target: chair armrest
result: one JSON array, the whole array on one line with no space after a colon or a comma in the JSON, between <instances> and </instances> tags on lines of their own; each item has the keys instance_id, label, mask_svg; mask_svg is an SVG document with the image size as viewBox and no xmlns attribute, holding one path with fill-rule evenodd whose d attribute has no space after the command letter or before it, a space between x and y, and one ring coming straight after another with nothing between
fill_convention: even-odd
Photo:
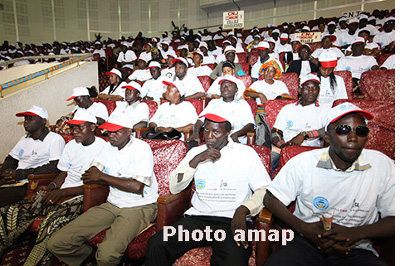
<instances>
[{"instance_id":1,"label":"chair armrest","mask_svg":"<svg viewBox=\"0 0 400 266\"><path fill-rule=\"evenodd\" d=\"M37 191L41 188L46 186L49 185L58 174L59 173L55 173L51 174L41 174L35 175L31 174L27 176L29 181L27 190L27 194L25 198L25 199L30 200L32 200L35 195L36 197L36 191Z\"/></svg>"},{"instance_id":2,"label":"chair armrest","mask_svg":"<svg viewBox=\"0 0 400 266\"><path fill-rule=\"evenodd\" d=\"M109 186L107 185L93 184L85 184L84 187L84 195L83 208L83 212L84 212L91 208L91 207L99 205L105 202L108 196L109 190Z\"/></svg>"},{"instance_id":3,"label":"chair armrest","mask_svg":"<svg viewBox=\"0 0 400 266\"><path fill-rule=\"evenodd\" d=\"M265 240L266 241L257 241L256 244L256 265L263 265L267 258L277 246L277 242L270 243L269 239L268 241L269 230L274 227L274 220L272 214L269 210L264 207L261 211L258 217L257 231L258 230L263 230L266 232L267 236Z\"/></svg>"},{"instance_id":4,"label":"chair armrest","mask_svg":"<svg viewBox=\"0 0 400 266\"><path fill-rule=\"evenodd\" d=\"M186 140L193 134L193 130L183 130L182 133L184 135L184 139Z\"/></svg>"},{"instance_id":5,"label":"chair armrest","mask_svg":"<svg viewBox=\"0 0 400 266\"><path fill-rule=\"evenodd\" d=\"M135 131L136 138L141 139L143 137L144 133L148 131L151 128L147 127L145 128L136 128Z\"/></svg>"},{"instance_id":6,"label":"chair armrest","mask_svg":"<svg viewBox=\"0 0 400 266\"><path fill-rule=\"evenodd\" d=\"M255 145L255 132L247 132L247 145Z\"/></svg>"},{"instance_id":7,"label":"chair armrest","mask_svg":"<svg viewBox=\"0 0 400 266\"><path fill-rule=\"evenodd\" d=\"M157 232L158 231L162 230L164 225L169 225L177 221L183 217L183 213L189 208L191 195L191 189L189 188L177 194L170 194L159 196L158 201L157 199L158 205L158 213L156 223Z\"/></svg>"}]
</instances>

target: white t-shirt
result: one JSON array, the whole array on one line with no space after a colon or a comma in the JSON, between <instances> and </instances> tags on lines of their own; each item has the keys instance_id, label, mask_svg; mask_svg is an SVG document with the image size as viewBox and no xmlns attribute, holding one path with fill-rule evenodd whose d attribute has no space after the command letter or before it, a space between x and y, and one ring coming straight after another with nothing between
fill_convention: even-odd
<instances>
[{"instance_id":1,"label":"white t-shirt","mask_svg":"<svg viewBox=\"0 0 400 266\"><path fill-rule=\"evenodd\" d=\"M340 46L350 45L354 39L355 40L358 36L358 35L356 32L354 35L350 35L348 32L344 32L339 35L337 40L336 41L337 45Z\"/></svg>"},{"instance_id":2,"label":"white t-shirt","mask_svg":"<svg viewBox=\"0 0 400 266\"><path fill-rule=\"evenodd\" d=\"M257 91L256 92L264 94L268 100L273 100L278 96L283 94L287 94L290 95L290 94L287 87L285 83L279 80L274 80L274 83L271 85L264 81L266 80L260 80L255 82L248 88L253 90ZM260 99L256 97L256 101L258 105L262 104Z\"/></svg>"},{"instance_id":3,"label":"white t-shirt","mask_svg":"<svg viewBox=\"0 0 400 266\"><path fill-rule=\"evenodd\" d=\"M161 70L161 75L166 77L168 78L172 78L175 74L175 67L171 67L173 68L165 68Z\"/></svg>"},{"instance_id":4,"label":"white t-shirt","mask_svg":"<svg viewBox=\"0 0 400 266\"><path fill-rule=\"evenodd\" d=\"M159 76L156 80L153 78L147 81L143 84L142 89L141 97L143 98L146 96L152 97L154 101L160 102L160 98L162 98L167 86L162 83L165 80L167 80L167 78L163 76Z\"/></svg>"},{"instance_id":5,"label":"white t-shirt","mask_svg":"<svg viewBox=\"0 0 400 266\"><path fill-rule=\"evenodd\" d=\"M279 112L273 127L283 132L283 137L285 142L289 141L303 131L317 130L323 127L325 127L327 119L326 114L330 107L331 106L323 105L317 106L314 104L303 106L297 103L292 103L294 104L289 104L283 107L280 112ZM323 142L319 139L308 139L304 140L301 146L321 146Z\"/></svg>"},{"instance_id":6,"label":"white t-shirt","mask_svg":"<svg viewBox=\"0 0 400 266\"><path fill-rule=\"evenodd\" d=\"M149 69L137 69L127 78L130 80L134 80L145 81L151 79L152 77Z\"/></svg>"},{"instance_id":7,"label":"white t-shirt","mask_svg":"<svg viewBox=\"0 0 400 266\"><path fill-rule=\"evenodd\" d=\"M355 57L351 55L352 56L346 56L338 60L338 64L336 68L337 71L344 70L346 70L351 71L353 79L354 78L360 79L362 73L366 71L370 71L373 66L378 66L378 64L373 56L365 55L357 56Z\"/></svg>"},{"instance_id":8,"label":"white t-shirt","mask_svg":"<svg viewBox=\"0 0 400 266\"><path fill-rule=\"evenodd\" d=\"M142 121L147 122L148 122L149 118L149 108L147 104L146 103L136 102L131 105L127 104L129 103L124 101L124 102L118 101L120 102L116 102L117 107L116 108L110 116L110 117L115 113L122 113L126 115L132 122L133 126L134 125Z\"/></svg>"},{"instance_id":9,"label":"white t-shirt","mask_svg":"<svg viewBox=\"0 0 400 266\"><path fill-rule=\"evenodd\" d=\"M148 53L145 51L143 51L140 55L140 57L142 57L146 59L146 62L149 62L151 59L152 61L151 52L148 52Z\"/></svg>"},{"instance_id":10,"label":"white t-shirt","mask_svg":"<svg viewBox=\"0 0 400 266\"><path fill-rule=\"evenodd\" d=\"M133 137L130 137L130 141L125 147L120 150L109 143L105 147L95 160L98 163L104 167L103 172L109 175L120 178L129 178L137 180L145 184L142 195L123 191L110 185L110 190L107 201L120 208L126 208L146 205L156 202L158 197L158 185L153 170L153 154L149 145L143 141Z\"/></svg>"},{"instance_id":11,"label":"white t-shirt","mask_svg":"<svg viewBox=\"0 0 400 266\"><path fill-rule=\"evenodd\" d=\"M185 90L185 94L183 95L187 96L192 95L198 92L205 92L205 91L201 83L198 78L194 75L187 73L183 79L179 81L181 81L183 85Z\"/></svg>"},{"instance_id":12,"label":"white t-shirt","mask_svg":"<svg viewBox=\"0 0 400 266\"><path fill-rule=\"evenodd\" d=\"M390 55L392 56L388 57L382 65L381 67L384 67L388 69L395 69L395 55Z\"/></svg>"},{"instance_id":13,"label":"white t-shirt","mask_svg":"<svg viewBox=\"0 0 400 266\"><path fill-rule=\"evenodd\" d=\"M196 190L192 198L191 203L192 207L184 213L187 215L205 215L232 218L237 208L251 198L252 192L263 186L268 186L271 182L268 174L257 153L250 147L236 143L230 140L227 145L220 150L221 156L217 161L213 162L209 160L199 164L194 175L194 179ZM207 149L206 144L189 150L186 157L182 160L177 169L188 164L195 156Z\"/></svg>"},{"instance_id":14,"label":"white t-shirt","mask_svg":"<svg viewBox=\"0 0 400 266\"><path fill-rule=\"evenodd\" d=\"M67 172L67 175L63 184L61 185L60 189L82 186L83 182L81 179L82 175L89 167L91 163L103 150L107 145L106 141L99 137L95 137L95 141L91 144L87 146L82 145L82 143L78 143L74 140L72 140L66 144L61 157L57 166L58 170Z\"/></svg>"},{"instance_id":15,"label":"white t-shirt","mask_svg":"<svg viewBox=\"0 0 400 266\"><path fill-rule=\"evenodd\" d=\"M261 67L263 64L272 60L278 61L277 62L283 72L284 69L281 64L279 60L280 59L273 58L269 54L269 59L267 60L263 63L262 64L259 57L257 61L252 67L251 72L251 77L254 78L258 79L259 77L259 71Z\"/></svg>"},{"instance_id":16,"label":"white t-shirt","mask_svg":"<svg viewBox=\"0 0 400 266\"><path fill-rule=\"evenodd\" d=\"M335 75L336 81L336 85L333 92L332 91L330 83L330 79L329 77L325 78L322 76L320 77L321 81L320 90L318 98L318 102L321 104L329 104L331 107L335 100L342 99L348 99L348 97L345 85L343 78L337 75Z\"/></svg>"},{"instance_id":17,"label":"white t-shirt","mask_svg":"<svg viewBox=\"0 0 400 266\"><path fill-rule=\"evenodd\" d=\"M318 222L324 211L334 211L333 222L347 227L355 227L374 223L378 221L380 211L382 218L395 215L395 169L393 161L379 151L364 149L358 160L362 160L370 164L371 168L364 170L343 171L316 167L319 160L323 157L328 159L328 148L324 148L301 153L290 160L279 172L268 188L271 193L286 206L296 199L296 207L293 214L301 220L308 223ZM372 247L371 241L364 239L356 243L353 247L370 250L377 256L376 252Z\"/></svg>"},{"instance_id":18,"label":"white t-shirt","mask_svg":"<svg viewBox=\"0 0 400 266\"><path fill-rule=\"evenodd\" d=\"M53 132L49 132L43 140L36 139L36 140L26 135L23 136L9 154L14 159L18 160L18 165L16 169L27 169L36 168L47 164L51 161L58 160L60 159L65 145L65 141L60 135ZM23 180L20 180L20 182L27 182L27 178Z\"/></svg>"},{"instance_id":19,"label":"white t-shirt","mask_svg":"<svg viewBox=\"0 0 400 266\"><path fill-rule=\"evenodd\" d=\"M384 32L380 32L374 37L373 41L380 44L382 48L383 48L388 45L392 42L395 41L395 30L393 30L389 33Z\"/></svg>"},{"instance_id":20,"label":"white t-shirt","mask_svg":"<svg viewBox=\"0 0 400 266\"><path fill-rule=\"evenodd\" d=\"M97 49L92 52L94 54L99 54L100 58L105 58L106 56L106 54L104 50L102 49Z\"/></svg>"},{"instance_id":21,"label":"white t-shirt","mask_svg":"<svg viewBox=\"0 0 400 266\"><path fill-rule=\"evenodd\" d=\"M230 117L232 117L233 121L231 121L232 125L232 129L231 134L232 134L240 130L245 126L250 123L255 125L254 117L252 113L251 108L248 103L244 100L235 100L230 102L226 102L221 98L219 99L215 99L211 100L204 110L200 113L199 117L208 113L218 112L218 110L223 110L223 112L229 112L231 113ZM241 143L246 144L247 142L247 136L242 136L238 138ZM204 122L206 118L198 118Z\"/></svg>"},{"instance_id":22,"label":"white t-shirt","mask_svg":"<svg viewBox=\"0 0 400 266\"><path fill-rule=\"evenodd\" d=\"M88 108L84 110L88 111L88 112L95 116L104 119L106 122L108 119L108 112L107 108L103 103L97 102L93 102L93 104ZM74 112L80 109L84 109L85 108L81 108L78 106L76 106L73 111Z\"/></svg>"},{"instance_id":23,"label":"white t-shirt","mask_svg":"<svg viewBox=\"0 0 400 266\"><path fill-rule=\"evenodd\" d=\"M290 44L286 43L285 45L281 45L281 43L278 43L278 44L275 49L275 52L279 54L279 53L284 52L292 52L293 50L292 51L292 46Z\"/></svg>"},{"instance_id":24,"label":"white t-shirt","mask_svg":"<svg viewBox=\"0 0 400 266\"><path fill-rule=\"evenodd\" d=\"M343 57L345 56L341 50L335 47L333 47L326 49L322 48L318 48L310 55L314 58L318 59L319 56L322 52L327 51L331 51L335 52L338 58L338 59Z\"/></svg>"},{"instance_id":25,"label":"white t-shirt","mask_svg":"<svg viewBox=\"0 0 400 266\"><path fill-rule=\"evenodd\" d=\"M212 69L208 66L205 66L203 65L196 68L193 66L188 68L187 73L196 76L208 76L212 73Z\"/></svg>"},{"instance_id":26,"label":"white t-shirt","mask_svg":"<svg viewBox=\"0 0 400 266\"><path fill-rule=\"evenodd\" d=\"M136 54L131 50L127 50L127 52L125 54L121 51L119 54L118 59L117 57L117 62L130 62L136 60L137 58ZM128 68L133 69L133 64L128 64L123 66L124 67Z\"/></svg>"},{"instance_id":27,"label":"white t-shirt","mask_svg":"<svg viewBox=\"0 0 400 266\"><path fill-rule=\"evenodd\" d=\"M121 82L119 86L110 94L113 95L118 95L124 98L125 98L125 88L121 88L124 86L128 84L125 82ZM109 94L109 92L111 88L109 85L108 87L101 92L101 94Z\"/></svg>"},{"instance_id":28,"label":"white t-shirt","mask_svg":"<svg viewBox=\"0 0 400 266\"><path fill-rule=\"evenodd\" d=\"M207 94L211 95L215 94L216 95L221 95L220 86L219 81L224 77L217 77L217 78L212 84L209 89L208 88ZM243 81L238 79L237 81L237 85L238 89L237 96L238 99L244 98L244 96L243 95L246 89L246 87L243 82Z\"/></svg>"},{"instance_id":29,"label":"white t-shirt","mask_svg":"<svg viewBox=\"0 0 400 266\"><path fill-rule=\"evenodd\" d=\"M203 60L202 64L214 64L215 62L215 57L211 55L207 56L203 56Z\"/></svg>"}]
</instances>

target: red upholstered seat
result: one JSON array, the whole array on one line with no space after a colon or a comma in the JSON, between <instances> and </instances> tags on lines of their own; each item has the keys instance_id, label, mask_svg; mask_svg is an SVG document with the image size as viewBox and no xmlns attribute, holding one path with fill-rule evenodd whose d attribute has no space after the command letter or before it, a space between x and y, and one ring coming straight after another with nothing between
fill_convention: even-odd
<instances>
[{"instance_id":1,"label":"red upholstered seat","mask_svg":"<svg viewBox=\"0 0 400 266\"><path fill-rule=\"evenodd\" d=\"M106 107L109 115L115 110L116 106L116 102L112 100L99 99L95 98L97 99L92 99L93 102L99 102L103 103Z\"/></svg>"},{"instance_id":2,"label":"red upholstered seat","mask_svg":"<svg viewBox=\"0 0 400 266\"><path fill-rule=\"evenodd\" d=\"M184 100L190 102L195 108L198 115L203 111L203 107L204 105L203 100L197 99L186 99L188 100Z\"/></svg>"},{"instance_id":3,"label":"red upholstered seat","mask_svg":"<svg viewBox=\"0 0 400 266\"><path fill-rule=\"evenodd\" d=\"M214 64L204 64L204 66L208 66L209 67L213 70L215 69L216 65Z\"/></svg>"},{"instance_id":4,"label":"red upholstered seat","mask_svg":"<svg viewBox=\"0 0 400 266\"><path fill-rule=\"evenodd\" d=\"M158 184L158 191L159 195L165 195L170 194L169 190L168 181L170 173L176 168L182 159L186 156L187 150L187 145L185 142L178 140L143 140L149 144L153 152L154 166L154 171ZM138 259L144 257L148 239L156 233L158 226L154 225L133 239L133 240L125 252L125 256L126 256L132 259ZM87 242L91 245L95 246L99 243L101 243L105 236L106 229L99 233ZM161 223L163 219L160 214L160 208L159 211L156 223ZM86 186L85 188L85 196L84 201L87 201L86 194ZM107 195L103 195L105 200Z\"/></svg>"},{"instance_id":5,"label":"red upholstered seat","mask_svg":"<svg viewBox=\"0 0 400 266\"><path fill-rule=\"evenodd\" d=\"M395 102L385 101L353 100L349 101L362 109L367 111L373 114L374 118L368 122L368 127L370 128L370 132L368 138L365 148L378 150L385 154L394 160L395 158ZM335 106L348 100L336 100L332 106Z\"/></svg>"},{"instance_id":6,"label":"red upholstered seat","mask_svg":"<svg viewBox=\"0 0 400 266\"><path fill-rule=\"evenodd\" d=\"M283 67L282 72L284 72L286 64L285 65L284 57L286 53L287 52L283 52L279 53L279 60L282 66Z\"/></svg>"},{"instance_id":7,"label":"red upholstered seat","mask_svg":"<svg viewBox=\"0 0 400 266\"><path fill-rule=\"evenodd\" d=\"M151 119L155 113L158 108L158 106L157 102L153 101L141 101L147 104L149 108L149 119Z\"/></svg>"},{"instance_id":8,"label":"red upholstered seat","mask_svg":"<svg viewBox=\"0 0 400 266\"><path fill-rule=\"evenodd\" d=\"M102 91L109 86L109 76L106 75L105 72L101 72L99 75L99 89L100 93Z\"/></svg>"},{"instance_id":9,"label":"red upholstered seat","mask_svg":"<svg viewBox=\"0 0 400 266\"><path fill-rule=\"evenodd\" d=\"M247 63L247 54L244 52L240 53L236 53L236 54L238 58L238 63Z\"/></svg>"},{"instance_id":10,"label":"red upholstered seat","mask_svg":"<svg viewBox=\"0 0 400 266\"><path fill-rule=\"evenodd\" d=\"M250 106L252 113L254 117L255 118L257 111L258 106L257 105L256 101L251 99L246 99L247 102Z\"/></svg>"},{"instance_id":11,"label":"red upholstered seat","mask_svg":"<svg viewBox=\"0 0 400 266\"><path fill-rule=\"evenodd\" d=\"M288 88L290 94L293 99L296 100L298 99L298 95L299 79L296 73L284 73L281 78L280 80L285 83Z\"/></svg>"},{"instance_id":12,"label":"red upholstered seat","mask_svg":"<svg viewBox=\"0 0 400 266\"><path fill-rule=\"evenodd\" d=\"M250 64L248 63L238 63L242 66L242 70L247 74L245 75L250 75Z\"/></svg>"},{"instance_id":13,"label":"red upholstered seat","mask_svg":"<svg viewBox=\"0 0 400 266\"><path fill-rule=\"evenodd\" d=\"M353 89L352 87L353 85L351 72L349 71L334 71L334 74L339 76L343 78L345 85L348 97L349 100L353 99Z\"/></svg>"},{"instance_id":14,"label":"red upholstered seat","mask_svg":"<svg viewBox=\"0 0 400 266\"><path fill-rule=\"evenodd\" d=\"M66 144L70 141L74 139L73 135L71 134L60 134L63 138Z\"/></svg>"},{"instance_id":15,"label":"red upholstered seat","mask_svg":"<svg viewBox=\"0 0 400 266\"><path fill-rule=\"evenodd\" d=\"M373 70L362 73L359 84L360 90L363 95L365 95L365 99L374 100L378 100L395 101L395 70Z\"/></svg>"},{"instance_id":16,"label":"red upholstered seat","mask_svg":"<svg viewBox=\"0 0 400 266\"><path fill-rule=\"evenodd\" d=\"M321 48L321 42L316 42L312 43L308 43L308 45L309 45L311 49L311 53L315 51L316 49Z\"/></svg>"},{"instance_id":17,"label":"red upholstered seat","mask_svg":"<svg viewBox=\"0 0 400 266\"><path fill-rule=\"evenodd\" d=\"M244 75L242 76L236 76L236 78L242 81L243 81L244 85L245 85L246 89L250 87L250 86L253 82L252 77L249 75Z\"/></svg>"},{"instance_id":18,"label":"red upholstered seat","mask_svg":"<svg viewBox=\"0 0 400 266\"><path fill-rule=\"evenodd\" d=\"M210 77L208 76L199 76L196 78L198 78L202 85L205 91L206 93L210 87L212 83L212 81Z\"/></svg>"},{"instance_id":19,"label":"red upholstered seat","mask_svg":"<svg viewBox=\"0 0 400 266\"><path fill-rule=\"evenodd\" d=\"M259 57L257 50L256 52L250 52L248 55L248 60L247 62L252 66L256 63Z\"/></svg>"},{"instance_id":20,"label":"red upholstered seat","mask_svg":"<svg viewBox=\"0 0 400 266\"><path fill-rule=\"evenodd\" d=\"M278 114L283 107L288 104L294 103L297 101L293 100L268 100L264 106L265 119L272 130L273 125L274 126L276 118Z\"/></svg>"}]
</instances>

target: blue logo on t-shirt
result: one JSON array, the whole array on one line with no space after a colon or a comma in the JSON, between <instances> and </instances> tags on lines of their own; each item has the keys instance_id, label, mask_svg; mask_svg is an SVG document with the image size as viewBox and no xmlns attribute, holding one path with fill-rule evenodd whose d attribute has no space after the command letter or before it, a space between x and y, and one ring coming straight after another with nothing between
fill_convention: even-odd
<instances>
[{"instance_id":1,"label":"blue logo on t-shirt","mask_svg":"<svg viewBox=\"0 0 400 266\"><path fill-rule=\"evenodd\" d=\"M20 156L21 158L24 153L24 151L25 150L21 149L18 154L19 158Z\"/></svg>"},{"instance_id":2,"label":"blue logo on t-shirt","mask_svg":"<svg viewBox=\"0 0 400 266\"><path fill-rule=\"evenodd\" d=\"M350 71L351 71L351 67L350 66L346 66L345 70Z\"/></svg>"},{"instance_id":3,"label":"blue logo on t-shirt","mask_svg":"<svg viewBox=\"0 0 400 266\"><path fill-rule=\"evenodd\" d=\"M287 123L287 127L289 128L293 127L293 121L289 120Z\"/></svg>"},{"instance_id":4,"label":"blue logo on t-shirt","mask_svg":"<svg viewBox=\"0 0 400 266\"><path fill-rule=\"evenodd\" d=\"M106 167L105 169L105 173L108 174L109 174L110 170L109 167Z\"/></svg>"},{"instance_id":5,"label":"blue logo on t-shirt","mask_svg":"<svg viewBox=\"0 0 400 266\"><path fill-rule=\"evenodd\" d=\"M320 210L325 210L329 207L329 203L327 199L323 197L319 196L315 198L314 197L313 203L316 208Z\"/></svg>"},{"instance_id":6,"label":"blue logo on t-shirt","mask_svg":"<svg viewBox=\"0 0 400 266\"><path fill-rule=\"evenodd\" d=\"M206 185L206 181L202 179L197 179L195 183L196 189L200 190L204 189Z\"/></svg>"}]
</instances>

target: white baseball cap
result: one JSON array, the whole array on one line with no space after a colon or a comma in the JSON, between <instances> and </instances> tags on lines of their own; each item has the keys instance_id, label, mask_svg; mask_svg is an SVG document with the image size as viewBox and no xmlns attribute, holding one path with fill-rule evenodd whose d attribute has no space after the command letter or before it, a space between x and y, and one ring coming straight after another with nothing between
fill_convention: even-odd
<instances>
[{"instance_id":1,"label":"white baseball cap","mask_svg":"<svg viewBox=\"0 0 400 266\"><path fill-rule=\"evenodd\" d=\"M288 38L288 34L286 33L282 33L280 37L280 39L285 40L289 39Z\"/></svg>"},{"instance_id":2,"label":"white baseball cap","mask_svg":"<svg viewBox=\"0 0 400 266\"><path fill-rule=\"evenodd\" d=\"M392 16L388 17L384 19L384 23L394 20L392 21L395 21L395 18Z\"/></svg>"},{"instance_id":3,"label":"white baseball cap","mask_svg":"<svg viewBox=\"0 0 400 266\"><path fill-rule=\"evenodd\" d=\"M269 49L270 47L268 42L266 41L261 41L258 45L256 49L261 50Z\"/></svg>"},{"instance_id":4,"label":"white baseball cap","mask_svg":"<svg viewBox=\"0 0 400 266\"><path fill-rule=\"evenodd\" d=\"M355 105L351 103L347 102L345 102L334 107L329 110L327 116L327 122L329 123L326 123L325 130L327 131L329 124L333 123L338 120L342 117L348 114L353 113L357 113L363 116L367 121L373 119L373 115L367 111L363 110Z\"/></svg>"},{"instance_id":5,"label":"white baseball cap","mask_svg":"<svg viewBox=\"0 0 400 266\"><path fill-rule=\"evenodd\" d=\"M114 74L121 78L122 78L122 74L118 69L114 68L110 71L105 73L107 74L106 75Z\"/></svg>"},{"instance_id":6,"label":"white baseball cap","mask_svg":"<svg viewBox=\"0 0 400 266\"><path fill-rule=\"evenodd\" d=\"M238 80L237 78L229 74L225 75L224 75L218 83L219 85L224 81L229 81L233 83L237 84Z\"/></svg>"},{"instance_id":7,"label":"white baseball cap","mask_svg":"<svg viewBox=\"0 0 400 266\"><path fill-rule=\"evenodd\" d=\"M350 25L351 24L355 23L359 23L359 20L357 18L353 18L351 19L350 19L348 24Z\"/></svg>"},{"instance_id":8,"label":"white baseball cap","mask_svg":"<svg viewBox=\"0 0 400 266\"><path fill-rule=\"evenodd\" d=\"M201 41L198 48L200 49L202 47L206 47L204 48L208 49L208 46L206 42L202 41Z\"/></svg>"},{"instance_id":9,"label":"white baseball cap","mask_svg":"<svg viewBox=\"0 0 400 266\"><path fill-rule=\"evenodd\" d=\"M16 114L17 117L21 117L26 115L31 116L38 116L40 117L48 120L48 115L47 110L41 107L34 105L32 105L27 111L19 113Z\"/></svg>"},{"instance_id":10,"label":"white baseball cap","mask_svg":"<svg viewBox=\"0 0 400 266\"><path fill-rule=\"evenodd\" d=\"M71 97L65 100L67 100L68 101L73 99L79 96L90 96L89 91L86 87L78 87L73 89L73 93Z\"/></svg>"},{"instance_id":11,"label":"white baseball cap","mask_svg":"<svg viewBox=\"0 0 400 266\"><path fill-rule=\"evenodd\" d=\"M124 128L132 129L134 124L134 121L128 117L125 113L121 112L113 112L110 116L107 122L99 126L99 128L104 129L108 131L114 132Z\"/></svg>"},{"instance_id":12,"label":"white baseball cap","mask_svg":"<svg viewBox=\"0 0 400 266\"><path fill-rule=\"evenodd\" d=\"M185 64L186 66L187 67L188 67L188 63L186 59L182 57L178 57L174 59L173 59L172 63L175 64L177 62L181 62Z\"/></svg>"},{"instance_id":13,"label":"white baseball cap","mask_svg":"<svg viewBox=\"0 0 400 266\"><path fill-rule=\"evenodd\" d=\"M305 76L303 76L300 80L300 84L301 86L308 81L312 80L318 82L320 85L321 81L320 83L320 79L317 75L310 73Z\"/></svg>"},{"instance_id":14,"label":"white baseball cap","mask_svg":"<svg viewBox=\"0 0 400 266\"><path fill-rule=\"evenodd\" d=\"M122 86L122 88L129 89L133 90L134 89L138 90L141 95L142 93L142 86L138 83L134 81L130 81L129 83L126 83L126 85Z\"/></svg>"},{"instance_id":15,"label":"white baseball cap","mask_svg":"<svg viewBox=\"0 0 400 266\"><path fill-rule=\"evenodd\" d=\"M210 110L210 112L200 116L217 123L226 122L230 122L233 130L233 115L232 110L225 108L221 107L217 107Z\"/></svg>"},{"instance_id":16,"label":"white baseball cap","mask_svg":"<svg viewBox=\"0 0 400 266\"><path fill-rule=\"evenodd\" d=\"M151 61L149 65L146 69L154 68L159 67L157 68L161 68L161 66L159 62L157 61Z\"/></svg>"},{"instance_id":17,"label":"white baseball cap","mask_svg":"<svg viewBox=\"0 0 400 266\"><path fill-rule=\"evenodd\" d=\"M351 45L358 43L365 43L365 39L361 37L356 37L351 43Z\"/></svg>"},{"instance_id":18,"label":"white baseball cap","mask_svg":"<svg viewBox=\"0 0 400 266\"><path fill-rule=\"evenodd\" d=\"M203 52L199 50L195 50L193 53L193 55L198 54L202 56L203 59L204 57L204 56Z\"/></svg>"},{"instance_id":19,"label":"white baseball cap","mask_svg":"<svg viewBox=\"0 0 400 266\"><path fill-rule=\"evenodd\" d=\"M337 65L337 54L334 52L330 50L329 50L321 52L321 53L318 58L318 59L321 64L323 68L327 68L336 67Z\"/></svg>"},{"instance_id":20,"label":"white baseball cap","mask_svg":"<svg viewBox=\"0 0 400 266\"><path fill-rule=\"evenodd\" d=\"M76 111L72 120L66 121L66 123L76 125L80 125L86 122L88 122L96 124L97 122L97 118L92 114L88 111L85 109L81 108Z\"/></svg>"},{"instance_id":21,"label":"white baseball cap","mask_svg":"<svg viewBox=\"0 0 400 266\"><path fill-rule=\"evenodd\" d=\"M224 53L225 55L230 52L232 52L236 53L236 50L233 46L229 45L226 47L225 48Z\"/></svg>"},{"instance_id":22,"label":"white baseball cap","mask_svg":"<svg viewBox=\"0 0 400 266\"><path fill-rule=\"evenodd\" d=\"M177 88L181 96L185 95L185 91L183 83L177 79L175 80L166 80L162 81L163 84L167 86L169 85Z\"/></svg>"}]
</instances>

